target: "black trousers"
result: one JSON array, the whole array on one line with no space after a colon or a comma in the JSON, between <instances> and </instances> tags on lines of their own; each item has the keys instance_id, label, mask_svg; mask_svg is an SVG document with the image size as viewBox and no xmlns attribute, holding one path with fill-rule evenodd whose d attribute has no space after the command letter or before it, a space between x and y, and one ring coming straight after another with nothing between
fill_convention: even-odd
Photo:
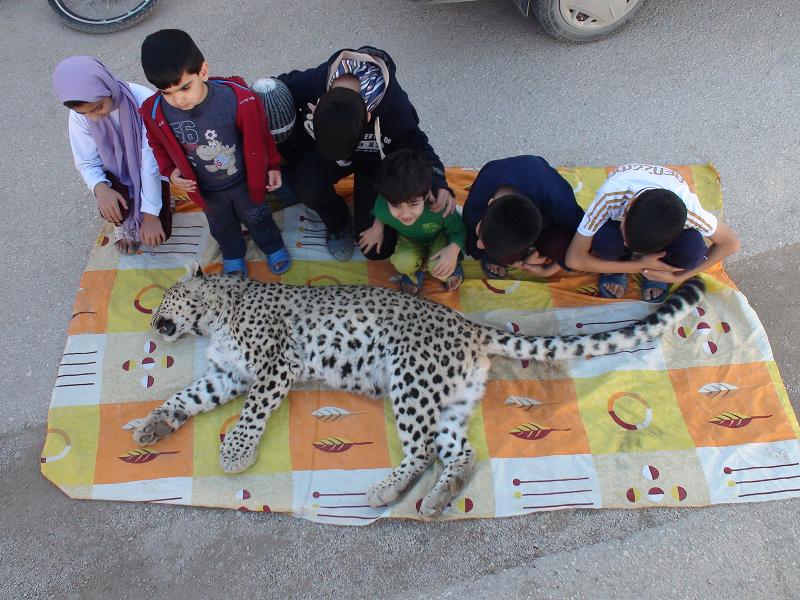
<instances>
[{"instance_id":1,"label":"black trousers","mask_svg":"<svg viewBox=\"0 0 800 600\"><path fill-rule=\"evenodd\" d=\"M242 223L248 229L255 244L267 255L271 254L284 246L280 230L274 220L267 202L259 205L252 202L249 197L246 180L232 187L219 191L203 191L202 193L207 205L205 212L209 225L210 232L221 248L222 255L224 260L244 258L246 251L246 244L241 227Z\"/></svg>"},{"instance_id":2,"label":"black trousers","mask_svg":"<svg viewBox=\"0 0 800 600\"><path fill-rule=\"evenodd\" d=\"M348 175L354 174L354 196L353 200L354 236L357 242L361 233L372 225L374 218L371 213L377 196L376 187L376 176L381 163L376 153L374 161L356 157L351 163L345 166L322 157L312 144L307 144L293 156L289 166L292 188L297 200L317 212L329 232L338 234L347 228L350 218L347 202L335 192L334 184ZM394 251L397 239L397 233L387 226L384 230L384 240L380 252L373 250L364 255L368 260L382 260L388 258Z\"/></svg>"}]
</instances>

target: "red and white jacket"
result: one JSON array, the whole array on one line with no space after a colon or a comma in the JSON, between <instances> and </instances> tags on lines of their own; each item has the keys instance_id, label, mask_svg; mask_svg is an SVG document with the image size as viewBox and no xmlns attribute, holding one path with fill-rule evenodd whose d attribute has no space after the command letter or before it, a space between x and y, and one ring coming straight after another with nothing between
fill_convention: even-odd
<instances>
[{"instance_id":1,"label":"red and white jacket","mask_svg":"<svg viewBox=\"0 0 800 600\"><path fill-rule=\"evenodd\" d=\"M242 133L243 149L249 197L256 205L265 202L267 179L267 171L279 169L281 158L269 129L268 119L263 104L239 76L229 78L210 78L208 85L227 85L235 92L237 102L236 125ZM186 156L183 148L171 129L160 105L163 100L162 94L158 92L146 100L140 109L147 132L148 141L153 150L161 175L168 178L177 167L183 178L196 181L196 175ZM197 186L194 191L188 194L189 198L202 208L207 208Z\"/></svg>"}]
</instances>

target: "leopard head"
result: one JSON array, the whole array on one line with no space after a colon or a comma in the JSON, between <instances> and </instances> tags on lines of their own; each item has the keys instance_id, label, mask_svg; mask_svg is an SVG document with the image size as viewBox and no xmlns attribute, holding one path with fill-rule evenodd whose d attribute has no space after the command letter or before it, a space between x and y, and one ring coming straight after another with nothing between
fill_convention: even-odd
<instances>
[{"instance_id":1,"label":"leopard head","mask_svg":"<svg viewBox=\"0 0 800 600\"><path fill-rule=\"evenodd\" d=\"M171 342L176 340L186 333L203 334L201 322L207 310L201 289L206 278L197 262L187 267L187 274L174 284L165 292L161 304L155 309L151 322L152 328L162 335L165 341Z\"/></svg>"}]
</instances>

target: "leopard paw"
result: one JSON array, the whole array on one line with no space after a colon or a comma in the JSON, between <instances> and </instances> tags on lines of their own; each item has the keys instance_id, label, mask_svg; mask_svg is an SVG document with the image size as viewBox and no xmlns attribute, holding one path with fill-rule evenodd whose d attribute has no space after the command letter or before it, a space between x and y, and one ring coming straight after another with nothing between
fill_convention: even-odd
<instances>
[{"instance_id":1,"label":"leopard paw","mask_svg":"<svg viewBox=\"0 0 800 600\"><path fill-rule=\"evenodd\" d=\"M396 500L402 491L396 486L391 484L384 479L374 485L367 491L366 496L367 503L372 507L382 507Z\"/></svg>"},{"instance_id":2,"label":"leopard paw","mask_svg":"<svg viewBox=\"0 0 800 600\"><path fill-rule=\"evenodd\" d=\"M186 418L181 419L179 415L171 415L169 411L163 408L159 408L154 410L137 425L133 432L133 436L135 443L141 446L151 445L167 437L172 433L179 428L182 423Z\"/></svg>"},{"instance_id":3,"label":"leopard paw","mask_svg":"<svg viewBox=\"0 0 800 600\"><path fill-rule=\"evenodd\" d=\"M453 498L447 486L439 486L437 485L423 498L420 504L419 511L420 515L425 518L433 518L439 516Z\"/></svg>"},{"instance_id":4,"label":"leopard paw","mask_svg":"<svg viewBox=\"0 0 800 600\"><path fill-rule=\"evenodd\" d=\"M256 462L258 454L256 444L241 434L237 434L237 430L234 430L225 435L225 438L220 448L220 465L223 471L227 473L237 473L246 470Z\"/></svg>"}]
</instances>

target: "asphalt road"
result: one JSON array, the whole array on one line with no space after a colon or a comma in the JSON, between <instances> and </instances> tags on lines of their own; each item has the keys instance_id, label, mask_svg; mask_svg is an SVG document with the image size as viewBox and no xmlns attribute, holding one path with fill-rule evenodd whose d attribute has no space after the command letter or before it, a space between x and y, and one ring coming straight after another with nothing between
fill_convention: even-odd
<instances>
[{"instance_id":1,"label":"asphalt road","mask_svg":"<svg viewBox=\"0 0 800 600\"><path fill-rule=\"evenodd\" d=\"M138 63L140 41L150 32L167 27L182 27L194 36L217 75L240 74L248 80L317 64L338 48L369 43L387 49L398 64L398 77L415 104L433 144L446 163L479 166L492 158L536 152L555 164L616 164L631 160L668 163L713 162L722 176L727 222L742 236L742 251L728 264L767 326L792 399L797 407L796 274L800 225L795 178L800 119L794 94L800 87L800 48L792 9L786 4L729 1L652 0L631 27L606 41L575 47L549 39L506 0L430 5L394 0L307 2L243 0L235 3L165 0L150 19L132 30L106 36L83 35L61 26L44 2L0 0L2 79L0 86L0 130L8 145L1 158L0 263L4 277L4 338L0 377L6 384L0 407L0 502L0 598L327 597L614 597L793 597L797 589L798 501L688 511L564 511L503 520L425 524L390 522L357 529L321 526L290 517L249 515L226 511L71 501L39 475L38 455L44 437L46 413L77 285L100 222L92 201L72 165L66 129L67 114L50 89L51 70L61 58L74 54L94 54L124 78L146 84Z\"/></svg>"}]
</instances>

